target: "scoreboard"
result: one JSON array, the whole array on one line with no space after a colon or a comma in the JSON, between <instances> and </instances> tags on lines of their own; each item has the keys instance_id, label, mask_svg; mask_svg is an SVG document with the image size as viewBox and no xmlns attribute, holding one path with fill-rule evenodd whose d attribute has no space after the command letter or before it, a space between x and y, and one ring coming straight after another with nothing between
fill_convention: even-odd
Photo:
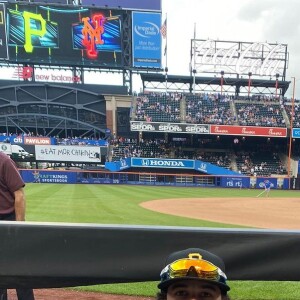
<instances>
[{"instance_id":1,"label":"scoreboard","mask_svg":"<svg viewBox=\"0 0 300 300\"><path fill-rule=\"evenodd\" d=\"M120 7L116 8L101 8L94 6L77 6L22 2L8 2L0 4L0 59L14 63L48 65L56 65L113 68L119 68L128 67L137 69L142 68L161 69L162 41L160 32L161 20L161 12L147 12L139 11L138 17L133 11L124 10ZM124 63L124 51L128 51L132 59L129 65ZM130 51L124 41L129 35L131 45ZM130 14L131 25L124 26L124 19L128 20ZM130 39L135 36L135 46Z\"/></svg>"}]
</instances>

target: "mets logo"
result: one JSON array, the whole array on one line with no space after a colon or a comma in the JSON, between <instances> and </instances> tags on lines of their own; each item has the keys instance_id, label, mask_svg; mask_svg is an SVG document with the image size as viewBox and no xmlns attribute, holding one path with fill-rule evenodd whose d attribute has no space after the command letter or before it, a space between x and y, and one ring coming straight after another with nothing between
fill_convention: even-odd
<instances>
[{"instance_id":1,"label":"mets logo","mask_svg":"<svg viewBox=\"0 0 300 300\"><path fill-rule=\"evenodd\" d=\"M104 32L104 24L106 20L104 16L100 14L97 14L92 17L92 19L89 17L82 18L83 24L82 35L83 33L83 38L82 42L84 46L87 50L87 56L91 58L97 58L97 45L101 45L104 44L104 39L103 41L102 36Z\"/></svg>"}]
</instances>

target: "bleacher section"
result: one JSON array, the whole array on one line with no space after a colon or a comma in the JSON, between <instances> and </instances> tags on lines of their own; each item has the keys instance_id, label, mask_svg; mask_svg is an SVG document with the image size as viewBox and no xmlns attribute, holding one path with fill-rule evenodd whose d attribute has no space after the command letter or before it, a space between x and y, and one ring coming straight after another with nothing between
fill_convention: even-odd
<instances>
[{"instance_id":1,"label":"bleacher section","mask_svg":"<svg viewBox=\"0 0 300 300\"><path fill-rule=\"evenodd\" d=\"M261 176L280 175L284 175L288 173L284 165L280 159L277 153L271 153L268 151L251 152L247 152L243 151L236 154L236 160L238 171L245 175L254 176Z\"/></svg>"},{"instance_id":2,"label":"bleacher section","mask_svg":"<svg viewBox=\"0 0 300 300\"><path fill-rule=\"evenodd\" d=\"M300 126L300 103L297 101L296 100L294 107L294 114L293 123L293 127L295 127L299 128ZM285 102L284 107L285 110L289 119L291 118L292 112L292 103L290 102Z\"/></svg>"},{"instance_id":3,"label":"bleacher section","mask_svg":"<svg viewBox=\"0 0 300 300\"><path fill-rule=\"evenodd\" d=\"M284 114L289 115L290 104L285 106L289 111L285 112L282 103L278 100L266 98L253 98L256 100L233 99L232 96L216 94L189 94L171 93L167 94L163 93L161 94L142 94L137 97L136 102L136 106L134 110L134 120L138 121L157 122L169 122L178 123L182 122L196 124L234 125L247 126L278 127L286 127L286 122ZM300 125L300 111L296 122Z\"/></svg>"},{"instance_id":4,"label":"bleacher section","mask_svg":"<svg viewBox=\"0 0 300 300\"><path fill-rule=\"evenodd\" d=\"M158 140L149 140L138 143L134 140L126 140L120 139L116 140L112 143L111 156L111 160L114 161L119 160L122 158L134 157L157 158L163 158L161 157L169 158L169 150L167 146L164 141Z\"/></svg>"},{"instance_id":5,"label":"bleacher section","mask_svg":"<svg viewBox=\"0 0 300 300\"><path fill-rule=\"evenodd\" d=\"M136 102L136 112L135 110L136 120L154 122L180 122L180 101L182 97L182 94L176 93L171 93L167 95L165 94L155 94L141 95L137 97Z\"/></svg>"},{"instance_id":6,"label":"bleacher section","mask_svg":"<svg viewBox=\"0 0 300 300\"><path fill-rule=\"evenodd\" d=\"M237 114L237 118L239 125L246 126L251 126L274 127L286 127L285 121L282 112L281 108L279 103L267 102L269 103L263 103L244 101L239 102L237 99L235 102L235 106Z\"/></svg>"},{"instance_id":7,"label":"bleacher section","mask_svg":"<svg viewBox=\"0 0 300 300\"><path fill-rule=\"evenodd\" d=\"M233 113L230 106L230 99L224 96L217 94L202 94L198 95L186 95L186 123L203 124L214 124L233 125L235 120Z\"/></svg>"},{"instance_id":8,"label":"bleacher section","mask_svg":"<svg viewBox=\"0 0 300 300\"><path fill-rule=\"evenodd\" d=\"M179 159L188 159L199 160L211 163L224 168L230 169L231 160L228 153L225 151L216 151L201 149L200 150L195 148L188 148L180 149L180 148L175 150L175 157Z\"/></svg>"}]
</instances>

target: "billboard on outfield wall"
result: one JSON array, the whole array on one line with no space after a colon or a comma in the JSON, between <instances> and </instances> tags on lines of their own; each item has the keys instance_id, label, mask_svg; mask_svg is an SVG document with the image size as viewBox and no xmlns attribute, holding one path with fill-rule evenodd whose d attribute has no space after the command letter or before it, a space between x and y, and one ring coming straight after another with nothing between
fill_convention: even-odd
<instances>
[{"instance_id":1,"label":"billboard on outfield wall","mask_svg":"<svg viewBox=\"0 0 300 300\"><path fill-rule=\"evenodd\" d=\"M7 3L7 17L8 45L9 59L14 62L29 63L70 65L114 67L120 67L123 65L122 58L122 38L121 34L122 20L122 14L121 10L114 10L91 8L63 6L40 5Z\"/></svg>"},{"instance_id":2,"label":"billboard on outfield wall","mask_svg":"<svg viewBox=\"0 0 300 300\"><path fill-rule=\"evenodd\" d=\"M6 22L5 7L4 3L0 3L0 59L8 59L7 39L6 28Z\"/></svg>"},{"instance_id":3,"label":"billboard on outfield wall","mask_svg":"<svg viewBox=\"0 0 300 300\"><path fill-rule=\"evenodd\" d=\"M161 13L133 12L132 15L132 55L133 67L142 68L161 68L162 66L161 57L162 53L161 46L162 43L160 30L161 24Z\"/></svg>"},{"instance_id":4,"label":"billboard on outfield wall","mask_svg":"<svg viewBox=\"0 0 300 300\"><path fill-rule=\"evenodd\" d=\"M201 176L193 174L169 174L159 173L160 177L160 180L145 180L146 170L142 173L111 172L111 171L104 172L84 171L67 171L45 170L36 169L32 170L23 169L19 171L25 182L40 183L65 183L74 184L78 183L87 184L134 184L155 185L160 186L164 185L171 186L194 186L232 188L252 188L263 189L265 180L271 181L271 189L289 189L288 178L264 177L236 176L232 175L222 176L218 175L214 176ZM193 181L177 181L176 178L190 178L194 177ZM197 179L202 178L203 180L200 184Z\"/></svg>"},{"instance_id":5,"label":"billboard on outfield wall","mask_svg":"<svg viewBox=\"0 0 300 300\"><path fill-rule=\"evenodd\" d=\"M58 162L75 162L96 163L101 163L101 147L97 146L73 146L65 145L67 146L57 145L35 145L35 157L37 161L45 161L49 162L53 161Z\"/></svg>"}]
</instances>

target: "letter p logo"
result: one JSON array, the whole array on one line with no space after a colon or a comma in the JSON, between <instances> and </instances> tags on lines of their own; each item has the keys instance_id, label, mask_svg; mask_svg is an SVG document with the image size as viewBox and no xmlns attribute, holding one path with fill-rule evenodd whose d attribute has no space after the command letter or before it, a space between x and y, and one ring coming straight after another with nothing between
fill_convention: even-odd
<instances>
[{"instance_id":1,"label":"letter p logo","mask_svg":"<svg viewBox=\"0 0 300 300\"><path fill-rule=\"evenodd\" d=\"M33 36L43 37L46 33L46 22L41 15L42 14L36 14L29 12L25 11L23 14L24 24L24 28L25 42L24 47L26 52L33 52L32 37ZM35 21L38 21L39 25L40 26L34 26Z\"/></svg>"}]
</instances>

